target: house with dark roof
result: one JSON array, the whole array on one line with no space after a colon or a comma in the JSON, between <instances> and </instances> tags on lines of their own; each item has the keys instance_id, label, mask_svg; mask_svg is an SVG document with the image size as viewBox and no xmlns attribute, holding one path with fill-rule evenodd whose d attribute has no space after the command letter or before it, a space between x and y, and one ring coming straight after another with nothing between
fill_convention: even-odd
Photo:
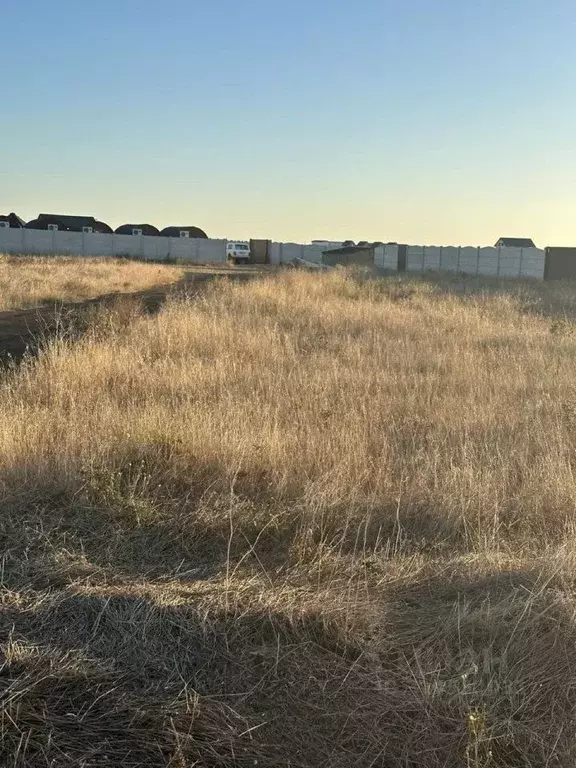
<instances>
[{"instance_id":1,"label":"house with dark roof","mask_svg":"<svg viewBox=\"0 0 576 768\"><path fill-rule=\"evenodd\" d=\"M115 230L115 234L130 235L134 235L138 236L142 235L149 236L160 236L160 231L155 226L148 224L126 224L119 227Z\"/></svg>"},{"instance_id":2,"label":"house with dark roof","mask_svg":"<svg viewBox=\"0 0 576 768\"><path fill-rule=\"evenodd\" d=\"M13 212L6 215L0 215L0 227L19 228L24 228L25 224L24 220L23 220Z\"/></svg>"},{"instance_id":3,"label":"house with dark roof","mask_svg":"<svg viewBox=\"0 0 576 768\"><path fill-rule=\"evenodd\" d=\"M204 231L197 227L191 226L170 226L160 230L160 236L167 237L172 237L176 238L181 237L207 239L207 235Z\"/></svg>"},{"instance_id":4,"label":"house with dark roof","mask_svg":"<svg viewBox=\"0 0 576 768\"><path fill-rule=\"evenodd\" d=\"M534 248L536 247L532 239L526 238L511 238L503 237L496 242L495 247L504 247L527 248Z\"/></svg>"},{"instance_id":5,"label":"house with dark roof","mask_svg":"<svg viewBox=\"0 0 576 768\"><path fill-rule=\"evenodd\" d=\"M45 230L55 230L73 232L82 232L89 233L93 232L111 234L113 230L105 223L97 220L92 216L75 216L55 214L40 214L37 218L29 222L24 226L28 229Z\"/></svg>"}]
</instances>

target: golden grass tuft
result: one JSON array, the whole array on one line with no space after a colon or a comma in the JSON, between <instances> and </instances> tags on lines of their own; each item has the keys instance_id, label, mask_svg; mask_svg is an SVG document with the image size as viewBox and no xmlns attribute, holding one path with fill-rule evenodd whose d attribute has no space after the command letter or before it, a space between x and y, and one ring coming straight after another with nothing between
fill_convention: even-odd
<instances>
[{"instance_id":1,"label":"golden grass tuft","mask_svg":"<svg viewBox=\"0 0 576 768\"><path fill-rule=\"evenodd\" d=\"M35 307L46 303L80 301L105 294L135 292L178 281L185 273L179 267L121 259L83 258L60 256L12 256L0 255L0 310Z\"/></svg>"},{"instance_id":2,"label":"golden grass tuft","mask_svg":"<svg viewBox=\"0 0 576 768\"><path fill-rule=\"evenodd\" d=\"M291 271L244 285L214 284L199 299L171 299L155 317L100 312L80 341L56 340L36 359L5 375L0 392L1 567L0 762L7 766L168 766L332 768L570 768L575 756L576 624L575 537L576 351L572 287L405 277L368 280L347 270L318 275Z\"/></svg>"}]
</instances>

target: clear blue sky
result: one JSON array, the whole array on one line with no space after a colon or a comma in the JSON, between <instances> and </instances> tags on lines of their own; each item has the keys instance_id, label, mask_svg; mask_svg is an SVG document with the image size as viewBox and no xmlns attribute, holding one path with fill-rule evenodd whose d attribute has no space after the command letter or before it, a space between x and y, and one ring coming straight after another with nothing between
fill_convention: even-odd
<instances>
[{"instance_id":1,"label":"clear blue sky","mask_svg":"<svg viewBox=\"0 0 576 768\"><path fill-rule=\"evenodd\" d=\"M576 3L572 0L299 0L279 3L272 0L163 0L102 0L90 3L73 0L0 0L2 27L0 117L0 212L14 210L28 220L40 212L90 213L117 227L120 223L191 224L205 228L210 236L308 240L316 238L376 239L433 244L486 244L503 235L532 237L540 244L576 244Z\"/></svg>"}]
</instances>

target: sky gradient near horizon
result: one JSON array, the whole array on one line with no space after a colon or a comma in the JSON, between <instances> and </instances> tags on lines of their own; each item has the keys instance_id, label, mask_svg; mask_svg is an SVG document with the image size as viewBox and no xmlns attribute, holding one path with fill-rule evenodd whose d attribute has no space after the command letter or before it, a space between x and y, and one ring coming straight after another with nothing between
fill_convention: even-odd
<instances>
[{"instance_id":1,"label":"sky gradient near horizon","mask_svg":"<svg viewBox=\"0 0 576 768\"><path fill-rule=\"evenodd\" d=\"M492 244L500 236L531 237L540 245L576 244L576 4L571 0L301 0L282 3L260 0L199 2L195 0L104 0L91 4L70 0L0 0L3 33L0 62L4 75L0 103L0 214L14 210L27 220L44 211L94 215L115 227L126 222L201 226L210 236L236 238L260 237L305 242L314 239L388 240L429 244Z\"/></svg>"}]
</instances>

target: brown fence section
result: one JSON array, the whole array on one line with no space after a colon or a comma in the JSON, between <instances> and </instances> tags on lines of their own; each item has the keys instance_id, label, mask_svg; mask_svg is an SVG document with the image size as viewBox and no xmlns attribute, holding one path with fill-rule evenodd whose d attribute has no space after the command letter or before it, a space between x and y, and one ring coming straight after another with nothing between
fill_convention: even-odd
<instances>
[{"instance_id":1,"label":"brown fence section","mask_svg":"<svg viewBox=\"0 0 576 768\"><path fill-rule=\"evenodd\" d=\"M369 266L374 264L374 247L365 247L349 246L324 252L322 260L324 264L329 266L342 265L348 266L352 265Z\"/></svg>"},{"instance_id":2,"label":"brown fence section","mask_svg":"<svg viewBox=\"0 0 576 768\"><path fill-rule=\"evenodd\" d=\"M406 244L402 244L398 246L398 256L397 271L402 272L406 271L408 246Z\"/></svg>"},{"instance_id":3,"label":"brown fence section","mask_svg":"<svg viewBox=\"0 0 576 768\"><path fill-rule=\"evenodd\" d=\"M269 240L251 239L250 242L251 262L258 264L265 264L269 263Z\"/></svg>"},{"instance_id":4,"label":"brown fence section","mask_svg":"<svg viewBox=\"0 0 576 768\"><path fill-rule=\"evenodd\" d=\"M544 280L571 279L576 279L576 247L547 247L545 253L545 259Z\"/></svg>"}]
</instances>

